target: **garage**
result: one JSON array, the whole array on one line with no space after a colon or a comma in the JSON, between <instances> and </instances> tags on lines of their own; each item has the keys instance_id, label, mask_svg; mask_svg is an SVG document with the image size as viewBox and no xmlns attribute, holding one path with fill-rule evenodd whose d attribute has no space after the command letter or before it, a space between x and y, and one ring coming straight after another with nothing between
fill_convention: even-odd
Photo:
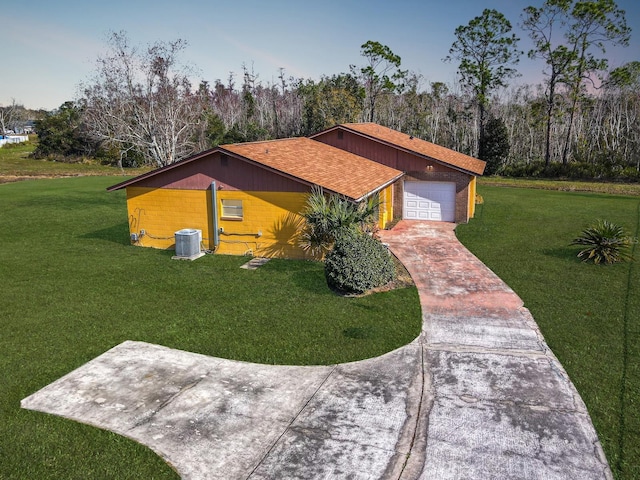
<instances>
[{"instance_id":1,"label":"garage","mask_svg":"<svg viewBox=\"0 0 640 480\"><path fill-rule=\"evenodd\" d=\"M403 219L412 220L423 220L455 222L455 210L456 188L455 183L441 182L411 181L404 181L404 188L403 211Z\"/></svg>"}]
</instances>

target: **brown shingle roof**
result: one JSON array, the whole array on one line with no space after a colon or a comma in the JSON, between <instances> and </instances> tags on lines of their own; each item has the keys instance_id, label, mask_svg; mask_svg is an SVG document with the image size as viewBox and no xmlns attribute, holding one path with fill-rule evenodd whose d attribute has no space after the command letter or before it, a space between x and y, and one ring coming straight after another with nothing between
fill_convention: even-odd
<instances>
[{"instance_id":1,"label":"brown shingle roof","mask_svg":"<svg viewBox=\"0 0 640 480\"><path fill-rule=\"evenodd\" d=\"M358 201L403 176L403 172L325 144L306 138L292 138L287 139L226 145L220 146L221 149L243 157L249 160L299 179L307 183L318 185L325 189L345 196Z\"/></svg>"},{"instance_id":2,"label":"brown shingle roof","mask_svg":"<svg viewBox=\"0 0 640 480\"><path fill-rule=\"evenodd\" d=\"M484 161L475 158L438 145L424 140L419 139L389 128L373 123L350 123L340 125L336 128L342 128L360 133L372 138L433 159L477 175L482 175L486 165Z\"/></svg>"}]
</instances>

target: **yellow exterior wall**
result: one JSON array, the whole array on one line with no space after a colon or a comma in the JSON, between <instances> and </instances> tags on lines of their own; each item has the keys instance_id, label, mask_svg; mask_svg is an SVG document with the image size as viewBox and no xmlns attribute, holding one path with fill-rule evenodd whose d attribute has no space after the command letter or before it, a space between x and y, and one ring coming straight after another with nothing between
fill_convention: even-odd
<instances>
[{"instance_id":1,"label":"yellow exterior wall","mask_svg":"<svg viewBox=\"0 0 640 480\"><path fill-rule=\"evenodd\" d=\"M297 244L297 237L301 229L303 221L301 216L291 212L300 212L305 208L308 194L304 193L276 192L250 192L221 190L217 192L219 207L218 211L219 225L224 231L220 236L220 243L217 253L240 255L251 255L265 257L307 258L304 252ZM221 217L221 199L242 200L243 208L243 220L226 220Z\"/></svg>"},{"instance_id":2,"label":"yellow exterior wall","mask_svg":"<svg viewBox=\"0 0 640 480\"><path fill-rule=\"evenodd\" d=\"M210 192L194 190L182 190L136 187L126 187L130 233L140 234L142 229L145 233L136 244L140 246L145 246L164 249L174 248L175 244L174 235L175 231L187 228L193 228L202 230L203 239L210 238L211 231L210 212Z\"/></svg>"},{"instance_id":3,"label":"yellow exterior wall","mask_svg":"<svg viewBox=\"0 0 640 480\"><path fill-rule=\"evenodd\" d=\"M473 176L469 184L469 189L468 212L468 219L473 218L475 214L476 202L476 183L477 177Z\"/></svg>"},{"instance_id":4,"label":"yellow exterior wall","mask_svg":"<svg viewBox=\"0 0 640 480\"><path fill-rule=\"evenodd\" d=\"M380 199L382 203L380 207L379 214L379 227L382 229L386 228L387 224L392 221L393 217L393 194L392 185L390 185L384 189L380 193Z\"/></svg>"},{"instance_id":5,"label":"yellow exterior wall","mask_svg":"<svg viewBox=\"0 0 640 480\"><path fill-rule=\"evenodd\" d=\"M219 236L220 242L214 253L238 255L249 255L265 257L310 258L308 254L297 245L297 238L303 225L303 218L294 212L300 212L305 208L308 194L285 192L253 192L218 190L216 194L218 226L222 231ZM140 235L136 245L163 249L175 249L174 232L186 228L201 229L203 238L203 248L214 250L211 191L138 187L126 187L130 232ZM381 204L379 215L379 227L384 228L393 218L393 194L391 185L380 192ZM243 219L225 219L222 215L222 199L242 200Z\"/></svg>"},{"instance_id":6,"label":"yellow exterior wall","mask_svg":"<svg viewBox=\"0 0 640 480\"><path fill-rule=\"evenodd\" d=\"M273 257L306 258L305 252L297 246L297 236L302 223L301 217L291 212L300 212L306 204L307 194L303 193L277 192L247 192L218 190L217 195L217 206L218 226L223 229L216 253ZM204 248L213 249L211 191L170 189L135 187L127 187L127 205L129 217L130 232L140 234L141 230L146 230L136 245L165 249L175 248L174 232L184 228L193 228L202 230ZM243 220L226 220L221 218L221 199L243 200Z\"/></svg>"}]
</instances>

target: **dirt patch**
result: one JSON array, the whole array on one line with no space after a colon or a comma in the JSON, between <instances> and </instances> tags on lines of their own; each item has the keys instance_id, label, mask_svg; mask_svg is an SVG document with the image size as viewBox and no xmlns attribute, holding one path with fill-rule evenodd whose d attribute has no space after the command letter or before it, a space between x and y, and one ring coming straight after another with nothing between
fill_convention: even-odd
<instances>
[{"instance_id":1,"label":"dirt patch","mask_svg":"<svg viewBox=\"0 0 640 480\"><path fill-rule=\"evenodd\" d=\"M340 296L357 298L376 293L391 291L397 289L406 288L414 286L415 284L409 273L402 263L390 252L396 271L396 279L384 285L367 291L362 293L350 293L344 292L331 288L332 291Z\"/></svg>"},{"instance_id":2,"label":"dirt patch","mask_svg":"<svg viewBox=\"0 0 640 480\"><path fill-rule=\"evenodd\" d=\"M81 174L49 174L41 175L43 174L31 175L0 175L0 184L11 183L22 181L30 180L47 179L70 178L89 176L104 176L108 174L102 173L83 173Z\"/></svg>"},{"instance_id":3,"label":"dirt patch","mask_svg":"<svg viewBox=\"0 0 640 480\"><path fill-rule=\"evenodd\" d=\"M395 266L396 274L396 279L386 285L376 288L364 294L381 292L388 291L401 288L405 288L410 287L415 285L414 281L407 270L401 262L394 256L396 255L391 254Z\"/></svg>"}]
</instances>

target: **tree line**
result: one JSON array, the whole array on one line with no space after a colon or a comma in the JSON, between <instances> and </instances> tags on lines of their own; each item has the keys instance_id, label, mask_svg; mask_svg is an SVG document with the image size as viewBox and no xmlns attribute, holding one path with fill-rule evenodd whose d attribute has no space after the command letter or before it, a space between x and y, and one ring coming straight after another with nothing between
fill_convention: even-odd
<instances>
[{"instance_id":1,"label":"tree line","mask_svg":"<svg viewBox=\"0 0 640 480\"><path fill-rule=\"evenodd\" d=\"M36 124L40 139L36 155L92 155L121 166L145 164L163 166L219 144L310 135L339 123L371 121L488 161L487 172L511 175L559 175L640 180L640 61L609 69L606 48L628 45L631 33L623 12L613 0L547 0L540 6L525 7L519 19L520 30L529 36L534 47L528 52L522 52L510 21L499 11L488 9L455 30L455 39L444 61L458 64L456 83L426 82L421 75L402 69L401 57L377 41L368 41L361 46L360 66L352 65L344 72L315 79L292 78L281 68L276 81L263 82L250 66L243 65L241 74L192 86L193 70L179 60L187 45L184 41L158 42L143 49L131 45L125 33L112 33L109 53L98 59L95 75L81 86L82 95L73 102L67 102ZM543 81L537 85L515 84L519 59L525 54L539 62Z\"/></svg>"}]
</instances>

